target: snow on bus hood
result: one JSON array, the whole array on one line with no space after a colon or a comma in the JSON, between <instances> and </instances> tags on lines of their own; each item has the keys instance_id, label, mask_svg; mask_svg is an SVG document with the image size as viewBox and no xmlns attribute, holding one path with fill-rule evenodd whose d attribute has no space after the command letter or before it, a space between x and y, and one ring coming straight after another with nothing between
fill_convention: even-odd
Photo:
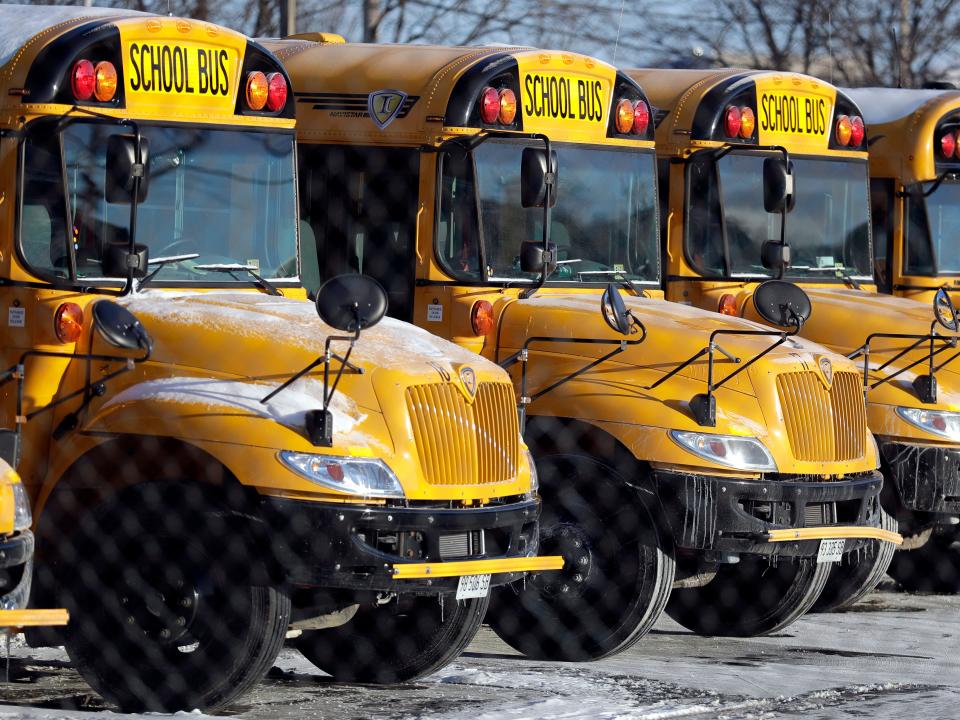
<instances>
[{"instance_id":1,"label":"snow on bus hood","mask_svg":"<svg viewBox=\"0 0 960 720\"><path fill-rule=\"evenodd\" d=\"M313 303L250 292L180 292L152 290L118 300L138 317L156 342L152 360L246 377L268 376L272 379L295 372L322 354L327 336L348 334L333 330L319 319ZM378 325L363 332L351 355L351 362L371 370L379 368L401 370L413 375L437 376L436 364L469 363L479 373L498 373L496 366L472 353L412 325L385 317ZM333 351L344 354L347 342L333 344Z\"/></svg>"}]
</instances>

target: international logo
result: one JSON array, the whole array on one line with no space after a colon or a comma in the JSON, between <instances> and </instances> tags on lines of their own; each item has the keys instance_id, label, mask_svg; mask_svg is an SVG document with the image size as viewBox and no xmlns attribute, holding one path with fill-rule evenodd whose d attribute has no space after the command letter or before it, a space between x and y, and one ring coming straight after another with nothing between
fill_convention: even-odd
<instances>
[{"instance_id":1,"label":"international logo","mask_svg":"<svg viewBox=\"0 0 960 720\"><path fill-rule=\"evenodd\" d=\"M468 397L471 401L475 398L477 389L477 380L475 372L472 368L468 366L460 367L459 374L462 385Z\"/></svg>"},{"instance_id":2,"label":"international logo","mask_svg":"<svg viewBox=\"0 0 960 720\"><path fill-rule=\"evenodd\" d=\"M384 129L395 119L400 112L408 95L402 91L385 89L370 93L368 97L368 113L380 130Z\"/></svg>"},{"instance_id":3,"label":"international logo","mask_svg":"<svg viewBox=\"0 0 960 720\"><path fill-rule=\"evenodd\" d=\"M822 376L828 389L832 386L833 374L832 362L828 357L822 356L818 358L818 365Z\"/></svg>"}]
</instances>

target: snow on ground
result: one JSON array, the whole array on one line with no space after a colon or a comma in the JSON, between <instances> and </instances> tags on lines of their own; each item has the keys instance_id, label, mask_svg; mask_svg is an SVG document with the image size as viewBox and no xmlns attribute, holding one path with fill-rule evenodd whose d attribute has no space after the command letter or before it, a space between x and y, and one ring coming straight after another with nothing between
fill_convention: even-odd
<instances>
[{"instance_id":1,"label":"snow on ground","mask_svg":"<svg viewBox=\"0 0 960 720\"><path fill-rule=\"evenodd\" d=\"M285 649L264 681L224 714L245 720L282 718L335 720L386 719L447 720L664 720L676 718L802 718L806 720L937 718L958 718L960 597L924 596L884 592L874 593L848 614L810 615L773 637L745 639L695 637L665 617L638 645L621 655L594 663L552 663L521 658L486 628L456 662L425 680L400 686L360 686L333 682L292 649ZM12 650L11 683L0 684L0 720L112 720L119 717L84 685L60 649L34 650L21 646Z\"/></svg>"}]
</instances>

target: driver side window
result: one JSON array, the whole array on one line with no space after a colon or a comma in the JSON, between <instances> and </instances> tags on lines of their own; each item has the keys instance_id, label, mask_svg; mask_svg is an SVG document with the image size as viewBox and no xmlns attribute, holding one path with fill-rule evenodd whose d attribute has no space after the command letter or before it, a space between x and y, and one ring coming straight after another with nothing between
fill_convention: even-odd
<instances>
[{"instance_id":1,"label":"driver side window","mask_svg":"<svg viewBox=\"0 0 960 720\"><path fill-rule=\"evenodd\" d=\"M21 208L19 230L22 253L29 266L45 274L60 278L69 278L69 253L65 217L65 200L63 194L59 143L54 133L30 135L25 143L23 204Z\"/></svg>"}]
</instances>

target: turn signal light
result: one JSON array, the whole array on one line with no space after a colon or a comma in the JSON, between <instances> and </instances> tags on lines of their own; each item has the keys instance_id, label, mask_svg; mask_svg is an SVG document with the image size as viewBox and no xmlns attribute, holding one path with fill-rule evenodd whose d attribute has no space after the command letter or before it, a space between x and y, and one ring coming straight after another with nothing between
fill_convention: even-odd
<instances>
[{"instance_id":1,"label":"turn signal light","mask_svg":"<svg viewBox=\"0 0 960 720\"><path fill-rule=\"evenodd\" d=\"M649 107L645 101L641 100L634 105L632 134L637 135L645 135L649 127L650 115Z\"/></svg>"},{"instance_id":2,"label":"turn signal light","mask_svg":"<svg viewBox=\"0 0 960 720\"><path fill-rule=\"evenodd\" d=\"M54 321L54 327L56 336L61 343L72 343L77 341L81 337L83 328L83 310L77 303L67 302L60 305L56 311Z\"/></svg>"},{"instance_id":3,"label":"turn signal light","mask_svg":"<svg viewBox=\"0 0 960 720\"><path fill-rule=\"evenodd\" d=\"M741 138L747 139L752 137L755 129L755 115L753 109L747 106L740 108L740 123L739 134Z\"/></svg>"},{"instance_id":4,"label":"turn signal light","mask_svg":"<svg viewBox=\"0 0 960 720\"><path fill-rule=\"evenodd\" d=\"M275 72L266 76L268 88L266 106L268 110L275 112L283 108L287 102L288 89L286 80L282 73Z\"/></svg>"},{"instance_id":5,"label":"turn signal light","mask_svg":"<svg viewBox=\"0 0 960 720\"><path fill-rule=\"evenodd\" d=\"M117 71L114 65L108 61L100 61L95 67L95 80L94 95L99 102L107 102L113 99L117 91L118 79Z\"/></svg>"},{"instance_id":6,"label":"turn signal light","mask_svg":"<svg viewBox=\"0 0 960 720\"><path fill-rule=\"evenodd\" d=\"M246 99L248 107L252 110L259 111L263 109L267 104L269 93L269 84L266 76L263 72L257 71L253 71L248 74L246 84Z\"/></svg>"},{"instance_id":7,"label":"turn signal light","mask_svg":"<svg viewBox=\"0 0 960 720\"><path fill-rule=\"evenodd\" d=\"M500 124L509 125L513 123L515 119L517 110L517 103L516 96L513 90L509 88L504 88L499 91L499 110L498 117Z\"/></svg>"},{"instance_id":8,"label":"turn signal light","mask_svg":"<svg viewBox=\"0 0 960 720\"><path fill-rule=\"evenodd\" d=\"M850 116L851 130L851 138L850 143L851 147L860 147L863 141L865 133L865 128L863 120L860 116Z\"/></svg>"},{"instance_id":9,"label":"turn signal light","mask_svg":"<svg viewBox=\"0 0 960 720\"><path fill-rule=\"evenodd\" d=\"M719 313L730 316L736 316L738 315L735 296L731 294L724 294L720 299L718 309Z\"/></svg>"},{"instance_id":10,"label":"turn signal light","mask_svg":"<svg viewBox=\"0 0 960 720\"><path fill-rule=\"evenodd\" d=\"M944 158L952 159L957 145L955 133L949 132L941 136L940 145L941 153Z\"/></svg>"},{"instance_id":11,"label":"turn signal light","mask_svg":"<svg viewBox=\"0 0 960 720\"><path fill-rule=\"evenodd\" d=\"M727 137L732 138L738 137L740 132L742 120L741 112L740 108L731 105L726 108L724 119L724 126Z\"/></svg>"},{"instance_id":12,"label":"turn signal light","mask_svg":"<svg viewBox=\"0 0 960 720\"><path fill-rule=\"evenodd\" d=\"M495 324L492 304L486 300L480 300L475 302L471 310L471 326L475 335L488 335L493 329Z\"/></svg>"},{"instance_id":13,"label":"turn signal light","mask_svg":"<svg viewBox=\"0 0 960 720\"><path fill-rule=\"evenodd\" d=\"M627 99L622 99L617 103L616 110L616 116L615 123L617 132L621 134L628 134L632 130L635 118L635 109L633 103Z\"/></svg>"},{"instance_id":14,"label":"turn signal light","mask_svg":"<svg viewBox=\"0 0 960 720\"><path fill-rule=\"evenodd\" d=\"M85 59L81 59L74 64L71 73L71 87L75 99L84 101L92 98L94 94L96 82L95 68L92 62Z\"/></svg>"},{"instance_id":15,"label":"turn signal light","mask_svg":"<svg viewBox=\"0 0 960 720\"><path fill-rule=\"evenodd\" d=\"M836 124L836 137L837 143L841 146L848 146L850 143L853 131L850 119L847 115L840 115Z\"/></svg>"},{"instance_id":16,"label":"turn signal light","mask_svg":"<svg viewBox=\"0 0 960 720\"><path fill-rule=\"evenodd\" d=\"M482 122L486 124L492 124L496 122L500 114L500 94L492 87L487 86L482 90L480 98L480 114Z\"/></svg>"}]
</instances>

